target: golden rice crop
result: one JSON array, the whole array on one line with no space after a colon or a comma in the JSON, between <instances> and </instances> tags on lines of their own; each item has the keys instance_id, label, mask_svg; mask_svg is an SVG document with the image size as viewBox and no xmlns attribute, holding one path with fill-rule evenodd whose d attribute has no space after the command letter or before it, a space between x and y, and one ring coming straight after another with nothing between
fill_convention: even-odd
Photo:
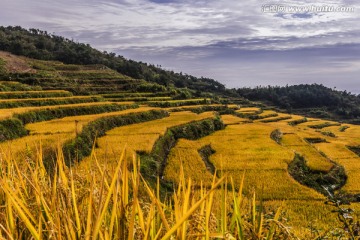
<instances>
[{"instance_id":1,"label":"golden rice crop","mask_svg":"<svg viewBox=\"0 0 360 240\"><path fill-rule=\"evenodd\" d=\"M277 200L273 201L264 201L265 208L270 207L270 209L276 209L280 206L282 206L283 214L283 218L287 225L291 226L291 230L295 235L301 239L316 239L317 235L323 234L333 229L341 227L341 224L338 222L337 213L332 211L336 210L334 207L326 204L324 204L324 200L309 200L291 200L281 201ZM329 239L335 239L334 237Z\"/></svg>"},{"instance_id":2,"label":"golden rice crop","mask_svg":"<svg viewBox=\"0 0 360 240\"><path fill-rule=\"evenodd\" d=\"M260 111L261 111L261 109L257 107L242 107L238 110L237 111L237 112L244 113L255 112L253 113Z\"/></svg>"},{"instance_id":3,"label":"golden rice crop","mask_svg":"<svg viewBox=\"0 0 360 240\"><path fill-rule=\"evenodd\" d=\"M85 115L79 116L67 117L60 119L56 119L49 121L34 123L26 125L26 129L30 130L30 135L17 139L0 143L0 149L11 149L11 151L15 156L19 155L21 158L24 154L31 153L35 153L35 147L34 143L42 142L45 148L51 147L55 149L58 144L62 144L66 141L75 137L76 131L81 132L83 126L89 122L101 117L109 116L126 114L136 112L146 111L154 108L147 107L132 109L128 109L123 111L99 114L95 115Z\"/></svg>"},{"instance_id":4,"label":"golden rice crop","mask_svg":"<svg viewBox=\"0 0 360 240\"><path fill-rule=\"evenodd\" d=\"M360 126L347 124L346 126L350 126L351 127L345 130L347 131L341 132L336 132L337 140L338 141L340 140L344 142L344 144L351 145L360 145ZM337 127L339 128L338 125ZM326 129L328 129L327 127Z\"/></svg>"},{"instance_id":5,"label":"golden rice crop","mask_svg":"<svg viewBox=\"0 0 360 240\"><path fill-rule=\"evenodd\" d=\"M286 147L298 146L302 146L307 145L296 133L288 133L283 135L281 140L281 144Z\"/></svg>"},{"instance_id":6,"label":"golden rice crop","mask_svg":"<svg viewBox=\"0 0 360 240\"><path fill-rule=\"evenodd\" d=\"M291 147L291 148L306 159L306 163L309 168L316 171L324 171L326 172L330 170L333 165L328 159L321 155L319 151L318 151L313 147L312 147L308 145L306 146L295 146Z\"/></svg>"},{"instance_id":7,"label":"golden rice crop","mask_svg":"<svg viewBox=\"0 0 360 240\"><path fill-rule=\"evenodd\" d=\"M359 177L360 172L359 157L354 153L347 148L343 143L334 143L320 143L315 145L319 150L325 153L328 157L336 162L345 168L346 174L348 177L344 187L341 189L353 193L360 193L360 186Z\"/></svg>"},{"instance_id":8,"label":"golden rice crop","mask_svg":"<svg viewBox=\"0 0 360 240\"><path fill-rule=\"evenodd\" d=\"M238 109L239 107L239 105L235 104L228 104L227 107L231 109Z\"/></svg>"},{"instance_id":9,"label":"golden rice crop","mask_svg":"<svg viewBox=\"0 0 360 240\"><path fill-rule=\"evenodd\" d=\"M266 116L272 114L279 114L275 111L271 110L265 110L261 113L257 115L261 117Z\"/></svg>"},{"instance_id":10,"label":"golden rice crop","mask_svg":"<svg viewBox=\"0 0 360 240\"><path fill-rule=\"evenodd\" d=\"M201 181L205 186L211 186L213 176L207 168L204 162L197 151L203 146L195 144L195 141L191 141L183 139L180 139L174 148L170 151L164 173L164 176L166 180L177 183L179 179L178 177L180 168L183 167L184 171L184 176L193 180L195 184L200 185Z\"/></svg>"},{"instance_id":11,"label":"golden rice crop","mask_svg":"<svg viewBox=\"0 0 360 240\"><path fill-rule=\"evenodd\" d=\"M358 156L347 148L344 144L340 143L333 142L329 142L327 143L318 143L314 145L314 146L322 152L326 154L326 156L335 161L342 160L357 158Z\"/></svg>"},{"instance_id":12,"label":"golden rice crop","mask_svg":"<svg viewBox=\"0 0 360 240\"><path fill-rule=\"evenodd\" d=\"M90 102L88 103L80 103L74 104L56 105L50 106L30 107L24 107L16 108L4 109L0 109L0 120L11 117L15 114L19 114L31 111L45 109L52 109L65 108L69 107L70 108L74 107L89 106L97 106L109 104L111 102ZM122 102L120 103L113 103L115 104L124 105L129 104L133 104L133 102Z\"/></svg>"},{"instance_id":13,"label":"golden rice crop","mask_svg":"<svg viewBox=\"0 0 360 240\"><path fill-rule=\"evenodd\" d=\"M281 113L277 113L278 115L279 116L270 117L263 119L255 120L255 122L273 121L275 122L282 121L288 121L289 119L292 120L292 116L288 114Z\"/></svg>"},{"instance_id":14,"label":"golden rice crop","mask_svg":"<svg viewBox=\"0 0 360 240\"><path fill-rule=\"evenodd\" d=\"M132 163L132 171L127 170L129 165L124 156L120 157L115 167L110 169L104 168L99 171L101 181L93 181L94 177L93 168L86 172L79 172L76 167L68 169L64 164L62 154L58 154L56 172L51 176L47 175L41 157L42 151L39 147L36 159L28 159L29 164L20 166L9 156L4 156L0 162L0 201L5 204L0 208L0 235L2 239L144 239L187 239L210 238L251 239L266 238L271 240L280 236L291 236L283 226L277 224L280 220L281 211L277 210L273 217L264 220L263 211L258 209L258 202L255 194L248 201L241 193L234 190L227 190L224 186L225 177L213 182L210 188L201 188L195 194L191 180L186 180L182 171L179 171L179 184L177 189L171 196L170 201L163 202L160 198L158 190L150 189L139 173L139 162L134 159ZM224 199L221 204L221 213L216 216L213 209L214 193L221 185L221 195L233 197L230 205ZM243 207L244 202L250 203L250 211Z\"/></svg>"},{"instance_id":15,"label":"golden rice crop","mask_svg":"<svg viewBox=\"0 0 360 240\"><path fill-rule=\"evenodd\" d=\"M304 119L304 116L299 115L295 115L291 114L291 116L292 118L288 120L285 120L285 122L287 122L291 121ZM310 118L307 118L308 122Z\"/></svg>"},{"instance_id":16,"label":"golden rice crop","mask_svg":"<svg viewBox=\"0 0 360 240\"><path fill-rule=\"evenodd\" d=\"M359 180L360 172L360 167L350 169L348 171L345 164L346 173L347 177L348 177L345 186L341 189L343 190L350 193L354 194L358 194L360 191L360 184ZM358 163L359 159L352 159L354 160L350 161L350 164L354 166L358 165Z\"/></svg>"},{"instance_id":17,"label":"golden rice crop","mask_svg":"<svg viewBox=\"0 0 360 240\"><path fill-rule=\"evenodd\" d=\"M224 124L228 125L237 124L249 121L249 120L245 118L241 118L233 115L222 115L221 118Z\"/></svg>"},{"instance_id":18,"label":"golden rice crop","mask_svg":"<svg viewBox=\"0 0 360 240\"><path fill-rule=\"evenodd\" d=\"M143 152L150 153L154 144L159 137L165 133L168 128L190 122L215 116L210 112L206 112L201 114L197 114L190 112L173 112L169 117L157 120L124 126L113 129L107 132L106 136L102 137L98 139L98 147L95 151L96 156L100 159L107 159L108 162L116 161L116 158L119 154L119 150L126 146L126 157L131 159L137 152ZM86 162L88 158L81 162Z\"/></svg>"},{"instance_id":19,"label":"golden rice crop","mask_svg":"<svg viewBox=\"0 0 360 240\"><path fill-rule=\"evenodd\" d=\"M42 122L34 123L26 125L26 128L32 132L30 133L37 134L48 134L62 132L75 132L75 126L78 125L78 131L81 131L82 127L89 122L97 119L102 117L120 115L131 113L146 111L150 110L155 108L147 107L142 107L140 108L123 110L123 111L112 112L99 114L84 115L67 117Z\"/></svg>"},{"instance_id":20,"label":"golden rice crop","mask_svg":"<svg viewBox=\"0 0 360 240\"><path fill-rule=\"evenodd\" d=\"M323 197L311 189L301 185L291 178L287 172L287 164L294 158L294 153L277 144L270 137L270 133L275 129L264 124L254 124L229 125L226 129L214 133L197 141L187 141L189 147L184 149L189 149L193 145L192 155L197 155L196 150L201 146L209 144L215 150L214 154L210 156L210 160L214 165L217 170L228 174L233 177L236 184L239 184L241 174L245 169L247 177L247 192L252 188L256 188L256 191L266 188L265 199L285 199L289 197L289 192L291 192L294 199L317 199ZM184 158L187 160L186 156L182 157L180 154L183 147L181 141L181 145L177 145L173 150L174 152L178 151L177 165ZM190 173L194 168L190 166L188 170L184 169ZM188 175L192 178L196 178L197 171L193 175ZM197 167L202 164L196 164ZM177 161L174 158L173 162Z\"/></svg>"},{"instance_id":21,"label":"golden rice crop","mask_svg":"<svg viewBox=\"0 0 360 240\"><path fill-rule=\"evenodd\" d=\"M325 199L325 197L319 193L312 189L304 186L300 184L295 180L288 174L287 169L246 169L245 172L246 177L244 184L245 185L244 192L245 194L250 193L254 191L261 195L262 200L297 200L301 199L304 200ZM222 172L230 175L234 180L235 185L240 183L243 170L239 169L240 170L229 170Z\"/></svg>"},{"instance_id":22,"label":"golden rice crop","mask_svg":"<svg viewBox=\"0 0 360 240\"><path fill-rule=\"evenodd\" d=\"M126 135L130 134L132 135L148 133L154 133L163 134L167 128L187 123L193 121L199 120L215 116L212 112L205 112L200 114L196 114L191 112L174 112L170 113L170 117L149 122L147 122L125 126L113 129L108 132L107 135Z\"/></svg>"}]
</instances>

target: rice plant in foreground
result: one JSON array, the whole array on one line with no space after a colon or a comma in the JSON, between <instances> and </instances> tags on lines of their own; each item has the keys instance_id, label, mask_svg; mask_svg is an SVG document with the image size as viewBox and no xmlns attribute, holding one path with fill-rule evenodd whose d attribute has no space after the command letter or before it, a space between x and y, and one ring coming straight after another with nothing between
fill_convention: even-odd
<instances>
[{"instance_id":1,"label":"rice plant in foreground","mask_svg":"<svg viewBox=\"0 0 360 240\"><path fill-rule=\"evenodd\" d=\"M37 151L37 158L33 159L28 158L19 163L10 154L2 153L0 157L0 239L207 239L211 238L224 239L288 239L292 237L288 230L280 222L280 209L270 218L264 215L262 204L256 201L255 194L251 200L245 200L242 194L242 182L239 192L227 189L229 185L234 189L234 184L227 184L227 180L225 176L218 180L214 179L210 188L194 189L191 179L186 180L181 170L178 187L169 199L161 200L159 186L153 191L139 173L139 163L135 157L132 163L127 162L123 152L115 168L101 168L94 154L88 170L78 171L76 167L66 168L60 149L56 161L56 169L50 174L44 169L41 145ZM222 212L216 216L214 207L219 205ZM244 210L244 202L251 202L249 210ZM221 194L220 201L215 203L216 194ZM230 196L231 204L226 201Z\"/></svg>"}]
</instances>

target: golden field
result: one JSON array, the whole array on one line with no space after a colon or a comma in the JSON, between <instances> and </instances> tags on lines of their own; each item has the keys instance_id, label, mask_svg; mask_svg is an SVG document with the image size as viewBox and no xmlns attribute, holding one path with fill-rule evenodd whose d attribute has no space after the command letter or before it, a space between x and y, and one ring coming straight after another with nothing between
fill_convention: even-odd
<instances>
[{"instance_id":1,"label":"golden field","mask_svg":"<svg viewBox=\"0 0 360 240\"><path fill-rule=\"evenodd\" d=\"M202 227L209 229L210 214L219 214L213 233L205 230L199 235L204 239L212 234L224 237L227 230L232 228L225 213L233 210L230 206L224 207L228 201L233 203L235 192L239 191L248 200L243 199L242 207L251 205L252 194L256 193L255 205L263 201L265 210L275 212L280 208L285 222L295 234L304 239L317 236L312 229L326 231L332 227L340 226L332 207L324 204L326 197L318 192L297 182L289 173L288 166L293 160L296 152L305 158L307 166L313 171L327 172L331 170L334 162L344 167L348 178L341 190L354 194L360 194L360 173L359 156L346 147L360 145L360 126L315 119L293 126L288 125L289 121L302 119L302 116L286 114L254 107L241 107L238 113L257 114L261 119L253 121L230 114L220 116L226 127L209 135L196 140L179 139L168 154L162 180L181 188L173 198L173 202L159 203L154 192L147 188L137 173L137 158L139 154L149 154L157 141L169 128L205 119L219 117L215 112L194 113L186 110L198 105L178 107L183 111L169 113L168 117L114 128L106 132L105 136L98 138L91 156L86 157L72 168L64 167L60 156L57 160L60 165L55 177L60 185L59 189L47 178L39 158L40 141L43 149L51 148L55 149L67 141L76 137L88 123L103 117L122 115L161 108L148 107L145 101L139 108L107 113L75 116L27 124L28 135L14 140L1 142L1 166L10 166L15 171L2 169L1 185L5 190L0 195L0 218L4 217L8 220L0 221L11 234L6 235L0 228L0 237L13 236L19 237L15 231L16 221L20 221L31 232L28 236L38 239L42 227L48 231L53 231L52 236L67 236L71 238L84 239L87 233L105 240L123 233L114 227L116 222L120 221L125 213L120 205L115 202L121 198L133 208L126 210L132 220L129 224L141 235L155 240L155 236L185 238L190 230L190 210L207 219ZM7 119L18 113L23 113L39 109L49 109L108 104L109 102L86 103L37 107L23 107L0 110L0 120ZM56 224L63 225L61 218L66 216L75 219L61 234L56 230ZM208 145L214 151L205 160L200 156L199 150ZM90 200L99 204L98 215L89 212L88 204ZM55 221L36 217L42 207L47 211L45 215ZM58 215L51 215L56 205L61 205L63 212ZM272 133L277 130L282 133L278 142L271 138ZM35 195L39 190L44 191L45 187L52 187L54 192L48 191L41 195ZM27 200L38 209L35 210L24 205L22 200ZM117 209L113 215L110 210L102 214L101 210L106 207ZM324 124L328 122L331 126L316 129L311 126ZM306 139L324 139L319 143L311 143ZM128 187L116 178L122 175L121 181L130 181ZM64 209L66 205L74 207L68 214ZM216 170L216 176L210 171L209 162ZM66 194L67 199L54 200L62 194ZM194 211L190 208L200 200L202 201ZM8 180L13 181L18 177L20 181L12 186ZM232 181L235 189L224 194L225 189L231 189ZM17 165L24 170L24 175L19 174L20 170L16 170ZM147 195L144 199L129 192ZM264 239L266 234L260 229L256 229ZM325 136L324 132L334 133L335 137ZM133 172L126 170L127 165L132 165ZM359 205L354 203L350 206L360 210ZM21 101L24 99L10 99L1 101ZM343 125L349 127L344 131L340 130ZM105 226L107 222L112 222L109 229ZM42 181L35 178L42 173ZM170 111L177 108L163 108ZM219 186L227 181L221 190ZM11 205L3 205L6 200ZM97 190L95 195L89 192ZM62 186L66 193L61 193ZM52 202L47 202L50 195ZM30 163L30 159L38 159ZM204 188L211 189L208 193ZM186 199L186 205L181 199ZM13 214L17 216L15 222Z\"/></svg>"},{"instance_id":2,"label":"golden field","mask_svg":"<svg viewBox=\"0 0 360 240\"><path fill-rule=\"evenodd\" d=\"M100 162L106 161L106 164L117 160L123 148L126 148L126 153L125 158L132 159L137 152L150 153L154 144L159 137L164 134L167 129L171 127L215 116L210 112L199 114L188 112L174 112L176 113L171 113L169 117L162 119L120 127L107 132L107 135L98 139L98 148L96 148L94 153L96 155ZM85 162L89 160L89 158L82 161Z\"/></svg>"}]
</instances>

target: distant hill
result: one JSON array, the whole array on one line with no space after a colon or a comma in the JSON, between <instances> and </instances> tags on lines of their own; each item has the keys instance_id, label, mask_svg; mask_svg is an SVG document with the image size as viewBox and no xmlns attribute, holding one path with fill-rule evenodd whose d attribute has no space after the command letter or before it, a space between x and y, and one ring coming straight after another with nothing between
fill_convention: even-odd
<instances>
[{"instance_id":1,"label":"distant hill","mask_svg":"<svg viewBox=\"0 0 360 240\"><path fill-rule=\"evenodd\" d=\"M128 76L124 75L105 66L100 64L85 65L65 64L59 61L52 61L38 60L21 56L14 55L8 52L0 51L0 80L16 81L33 87L37 86L45 90L66 90L78 95L82 95L103 94L115 92L151 92L161 94L165 92L170 93L165 86L160 85L156 83L151 83L141 79L134 79ZM184 95L187 90L178 89L172 88L172 97Z\"/></svg>"},{"instance_id":2,"label":"distant hill","mask_svg":"<svg viewBox=\"0 0 360 240\"><path fill-rule=\"evenodd\" d=\"M239 95L253 101L260 101L285 109L290 112L295 112L304 114L310 116L335 119L342 119L351 120L355 122L359 122L360 114L360 97L345 91L339 91L317 84L303 84L301 85L288 86L284 87L274 86L250 88L241 88L236 90Z\"/></svg>"},{"instance_id":3,"label":"distant hill","mask_svg":"<svg viewBox=\"0 0 360 240\"><path fill-rule=\"evenodd\" d=\"M165 70L150 64L126 59L114 53L102 52L93 48L88 44L78 43L60 36L57 36L41 30L33 29L28 30L18 26L14 27L0 27L0 50L10 52L15 55L19 55L41 60L45 60L60 61L67 64L79 64L83 65L96 64L101 64L120 73L131 77L135 79L141 79L168 87L186 88L199 92L205 92L222 93L226 90L224 85L212 79L202 77L198 78L187 74L177 73Z\"/></svg>"}]
</instances>

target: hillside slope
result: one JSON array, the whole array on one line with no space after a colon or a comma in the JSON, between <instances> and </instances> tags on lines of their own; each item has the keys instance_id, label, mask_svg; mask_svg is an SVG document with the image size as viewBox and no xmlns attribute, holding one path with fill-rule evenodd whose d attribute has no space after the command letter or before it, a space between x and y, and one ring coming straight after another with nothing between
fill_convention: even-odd
<instances>
[{"instance_id":1,"label":"hillside slope","mask_svg":"<svg viewBox=\"0 0 360 240\"><path fill-rule=\"evenodd\" d=\"M186 87L199 92L203 91L221 93L225 91L225 86L215 80L203 77L199 78L189 75L180 73L176 73L172 71L167 71L149 64L126 59L113 53L102 52L93 48L88 44L78 43L60 36L58 36L36 29L27 30L20 27L0 27L0 50L10 52L14 54L41 60L51 60L60 61L69 64L79 64L83 65L96 64L101 64L120 73L131 77L135 79L143 79L149 82L153 82L165 86L173 86L178 88L182 88Z\"/></svg>"}]
</instances>

